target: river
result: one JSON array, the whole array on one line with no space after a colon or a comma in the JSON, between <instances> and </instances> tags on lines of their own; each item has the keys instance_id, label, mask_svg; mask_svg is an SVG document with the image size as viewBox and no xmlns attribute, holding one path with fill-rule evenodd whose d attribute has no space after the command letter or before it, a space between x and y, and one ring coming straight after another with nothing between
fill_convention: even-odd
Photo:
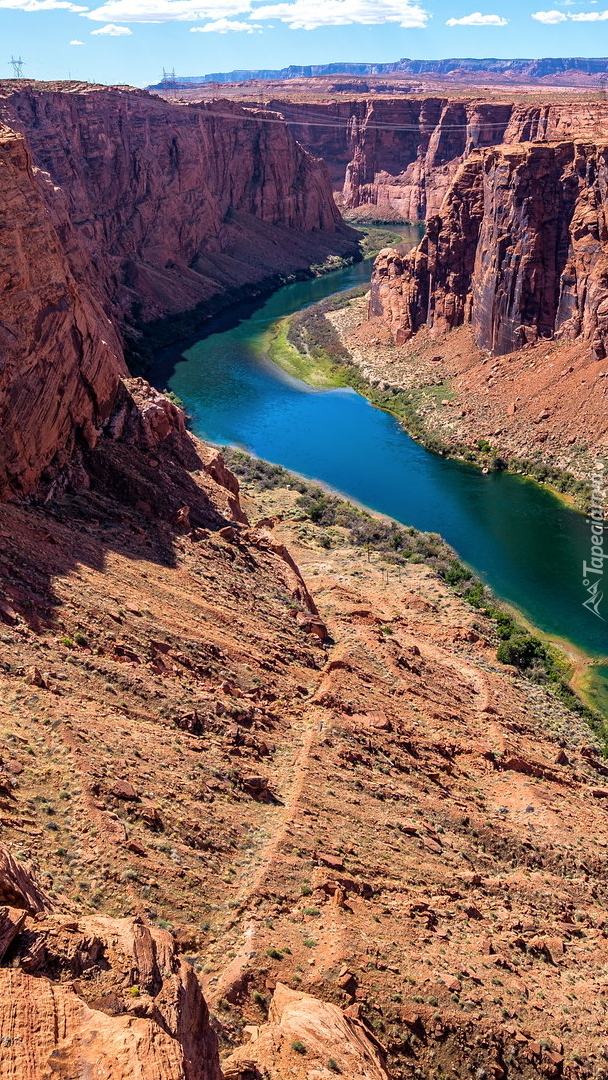
<instances>
[{"instance_id":1,"label":"river","mask_svg":"<svg viewBox=\"0 0 608 1080\"><path fill-rule=\"evenodd\" d=\"M608 657L607 624L583 607L582 562L589 554L589 528L583 516L563 504L549 490L527 479L501 472L484 475L478 468L433 454L412 440L393 418L350 389L316 390L293 378L270 361L264 350L264 335L271 323L319 300L369 280L371 265L368 260L320 278L284 286L254 309L253 304L231 312L231 324L172 354L169 375L155 373L157 385L168 385L184 402L196 434L214 443L235 446L321 482L371 508L418 529L441 534L498 596L521 611L530 622L550 636L570 643L592 658ZM608 713L608 667L591 669L590 689L598 705Z\"/></svg>"}]
</instances>

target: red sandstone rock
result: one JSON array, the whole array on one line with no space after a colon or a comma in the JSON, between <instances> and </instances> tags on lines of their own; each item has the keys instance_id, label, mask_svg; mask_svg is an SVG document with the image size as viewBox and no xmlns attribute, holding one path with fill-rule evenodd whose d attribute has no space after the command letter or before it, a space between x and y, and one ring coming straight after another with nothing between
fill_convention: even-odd
<instances>
[{"instance_id":1,"label":"red sandstone rock","mask_svg":"<svg viewBox=\"0 0 608 1080\"><path fill-rule=\"evenodd\" d=\"M411 96L371 98L363 92L359 98L324 102L288 101L285 90L269 103L287 118L297 141L326 162L339 206L356 212L363 219L377 206L376 216L402 216L404 220L416 221L437 215L443 199L460 165L473 150L503 143L511 144L569 138L595 138L608 116L606 103L528 104L505 100L453 99L437 94Z\"/></svg>"},{"instance_id":2,"label":"red sandstone rock","mask_svg":"<svg viewBox=\"0 0 608 1080\"><path fill-rule=\"evenodd\" d=\"M43 200L28 149L21 135L0 127L0 170L3 176L0 197L0 286L2 293L2 319L0 323L0 425L2 429L2 451L0 455L0 498L30 490L50 463L65 464L77 444L106 419L121 375L126 373L118 336L85 281L76 283L60 239Z\"/></svg>"},{"instance_id":3,"label":"red sandstone rock","mask_svg":"<svg viewBox=\"0 0 608 1080\"><path fill-rule=\"evenodd\" d=\"M51 914L29 869L0 848L0 896L12 895L32 912L46 911L45 918L26 920L27 912L4 908L0 913L0 951L12 944L13 956L11 967L0 969L0 1074L8 1080L39 1080L43 1077L98 1075L110 1080L132 1080L143 1075L149 1080L221 1080L216 1040L194 970L177 956L175 941L169 933L132 918L114 919L94 915L79 920Z\"/></svg>"},{"instance_id":4,"label":"red sandstone rock","mask_svg":"<svg viewBox=\"0 0 608 1080\"><path fill-rule=\"evenodd\" d=\"M190 309L231 289L254 285L356 248L335 207L325 166L298 146L286 125L269 122L270 115L226 102L180 108L140 91L111 89L41 90L33 86L0 90L4 126L0 127L0 284L3 300L0 328L0 424L3 436L0 460L0 498L32 490L46 469L48 480L69 462L75 448L92 449L110 412L125 367L120 334L126 319L145 320ZM150 399L141 413L141 425L150 445L167 437L173 422L165 403Z\"/></svg>"},{"instance_id":5,"label":"red sandstone rock","mask_svg":"<svg viewBox=\"0 0 608 1080\"><path fill-rule=\"evenodd\" d=\"M552 144L505 146L473 152L460 168L438 214L428 221L427 235L416 250L406 257L388 249L377 256L368 313L388 324L397 343L405 342L425 323L438 333L470 321L478 346L496 354L507 353L538 337L585 338L598 358L605 356L608 345L608 250L603 193L607 174L604 143L571 141Z\"/></svg>"},{"instance_id":6,"label":"red sandstone rock","mask_svg":"<svg viewBox=\"0 0 608 1080\"><path fill-rule=\"evenodd\" d=\"M293 990L278 982L269 1011L269 1022L252 1031L253 1040L235 1051L223 1064L225 1076L240 1075L231 1071L253 1062L272 1080L279 1080L287 1075L298 1078L331 1076L331 1072L327 1067L328 1060L333 1059L340 1073L352 1080L388 1080L376 1039L351 1010L346 1014L335 1005L321 1000L303 992ZM296 1046L302 1047L303 1051L297 1052Z\"/></svg>"}]
</instances>

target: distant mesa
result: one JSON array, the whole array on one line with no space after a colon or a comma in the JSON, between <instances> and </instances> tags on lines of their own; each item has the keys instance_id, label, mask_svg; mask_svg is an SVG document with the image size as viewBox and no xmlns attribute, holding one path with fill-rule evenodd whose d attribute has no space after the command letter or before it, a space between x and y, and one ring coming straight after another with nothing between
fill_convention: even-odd
<instances>
[{"instance_id":1,"label":"distant mesa","mask_svg":"<svg viewBox=\"0 0 608 1080\"><path fill-rule=\"evenodd\" d=\"M293 65L282 69L238 70L194 76L177 76L174 81L179 85L195 85L211 83L232 83L259 80L289 80L299 78L313 78L343 74L354 76L383 76L398 74L445 76L461 72L485 72L522 78L537 79L570 73L581 75L600 75L608 73L608 58L551 58L538 59L454 58L431 60L414 60L405 58L389 63L357 63L339 62L322 65ZM160 81L147 89L166 89L166 82Z\"/></svg>"}]
</instances>

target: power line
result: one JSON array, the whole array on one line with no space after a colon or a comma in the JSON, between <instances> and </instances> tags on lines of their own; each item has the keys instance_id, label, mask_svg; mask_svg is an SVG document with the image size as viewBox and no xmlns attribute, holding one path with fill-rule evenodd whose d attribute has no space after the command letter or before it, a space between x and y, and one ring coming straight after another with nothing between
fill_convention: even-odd
<instances>
[{"instance_id":1,"label":"power line","mask_svg":"<svg viewBox=\"0 0 608 1080\"><path fill-rule=\"evenodd\" d=\"M358 117L354 114L347 118L333 119L319 117L311 119L293 116L286 118L282 116L269 116L253 115L254 105L250 106L246 103L234 102L246 111L251 113L251 119L257 122L295 126L319 127L342 131L356 120L360 120L365 130L372 130L411 133L421 136L426 134L430 136L438 130L442 132L470 131L478 127L486 131L506 131L511 120L518 117L510 117L508 121L496 122L487 122L473 118L466 123L443 125L439 119L433 123L422 120L417 124L385 124L368 120L364 117ZM234 119L235 114L218 112L205 108L205 116L221 119ZM539 115L530 122L541 127L546 117ZM555 139L566 138L564 134L560 135L556 134ZM204 108L206 102L195 102L191 104L201 104Z\"/></svg>"}]
</instances>

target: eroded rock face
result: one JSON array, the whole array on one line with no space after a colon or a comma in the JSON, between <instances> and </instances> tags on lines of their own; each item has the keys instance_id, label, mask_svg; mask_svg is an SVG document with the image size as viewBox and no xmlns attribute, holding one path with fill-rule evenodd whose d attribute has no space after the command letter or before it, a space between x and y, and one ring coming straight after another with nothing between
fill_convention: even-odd
<instances>
[{"instance_id":1,"label":"eroded rock face","mask_svg":"<svg viewBox=\"0 0 608 1080\"><path fill-rule=\"evenodd\" d=\"M0 281L3 301L0 322L0 425L2 432L0 459L0 497L29 490L58 455L66 461L77 442L94 442L98 425L107 417L121 374L127 373L117 335L85 280L75 282L59 236L41 196L24 139L16 133L0 127Z\"/></svg>"},{"instance_id":2,"label":"eroded rock face","mask_svg":"<svg viewBox=\"0 0 608 1080\"><path fill-rule=\"evenodd\" d=\"M307 103L276 99L270 103L288 119L296 138L306 147L323 158L329 169L337 199L343 209L359 211L361 217L369 216L375 206L377 216L415 221L429 218L438 213L441 203L460 165L473 150L497 145L571 138L595 138L605 127L608 109L604 103L525 104L509 101L452 100L439 95L379 99L362 97L357 100Z\"/></svg>"},{"instance_id":3,"label":"eroded rock face","mask_svg":"<svg viewBox=\"0 0 608 1080\"><path fill-rule=\"evenodd\" d=\"M32 1080L94 1076L110 1080L221 1080L216 1040L209 1023L209 1015L193 968L178 958L171 933L149 926L138 918L113 919L97 916L78 918L51 913L31 872L2 848L0 852L0 893L18 895L25 904L0 971L0 1072L8 1080Z\"/></svg>"},{"instance_id":4,"label":"eroded rock face","mask_svg":"<svg viewBox=\"0 0 608 1080\"><path fill-rule=\"evenodd\" d=\"M93 278L106 307L120 318L127 314L145 319L189 309L222 289L257 279L288 266L306 266L302 251L281 251L281 230L333 235L340 226L325 167L296 144L289 130L269 114L220 100L207 105L177 106L140 91L88 88L80 92L44 91L31 87L7 95L2 103L7 122L25 136L38 174L39 185L54 221L61 220L62 239L68 260L80 282Z\"/></svg>"},{"instance_id":5,"label":"eroded rock face","mask_svg":"<svg viewBox=\"0 0 608 1080\"><path fill-rule=\"evenodd\" d=\"M224 1075L231 1080L240 1080L249 1071L249 1075L264 1075L276 1080L286 1075L321 1080L328 1080L338 1072L352 1080L388 1080L377 1042L370 1031L358 1019L347 1015L335 1005L278 983L269 1009L269 1022L251 1031L251 1042L241 1047L223 1063ZM334 1063L328 1068L328 1061Z\"/></svg>"},{"instance_id":6,"label":"eroded rock face","mask_svg":"<svg viewBox=\"0 0 608 1080\"><path fill-rule=\"evenodd\" d=\"M287 127L270 114L219 101L210 106L178 107L139 91L111 89L40 90L30 85L22 90L0 89L0 282L3 290L0 329L0 500L30 492L46 473L51 477L70 459L75 449L93 446L111 410L121 377L126 374L122 340L126 325L188 310L221 294L305 268L330 254L356 249L336 210L325 165L298 146ZM153 407L148 405L148 420L153 424Z\"/></svg>"},{"instance_id":7,"label":"eroded rock face","mask_svg":"<svg viewBox=\"0 0 608 1080\"><path fill-rule=\"evenodd\" d=\"M387 249L379 255L374 268L369 312L389 325L396 343L403 343L425 323L439 333L471 321L478 346L496 354L505 354L541 337L586 338L598 359L606 356L608 322L608 231L604 206L608 175L605 144L588 142L564 142L545 145L503 146L473 153L461 167L437 215L429 219L427 233L420 246L406 257Z\"/></svg>"}]
</instances>

